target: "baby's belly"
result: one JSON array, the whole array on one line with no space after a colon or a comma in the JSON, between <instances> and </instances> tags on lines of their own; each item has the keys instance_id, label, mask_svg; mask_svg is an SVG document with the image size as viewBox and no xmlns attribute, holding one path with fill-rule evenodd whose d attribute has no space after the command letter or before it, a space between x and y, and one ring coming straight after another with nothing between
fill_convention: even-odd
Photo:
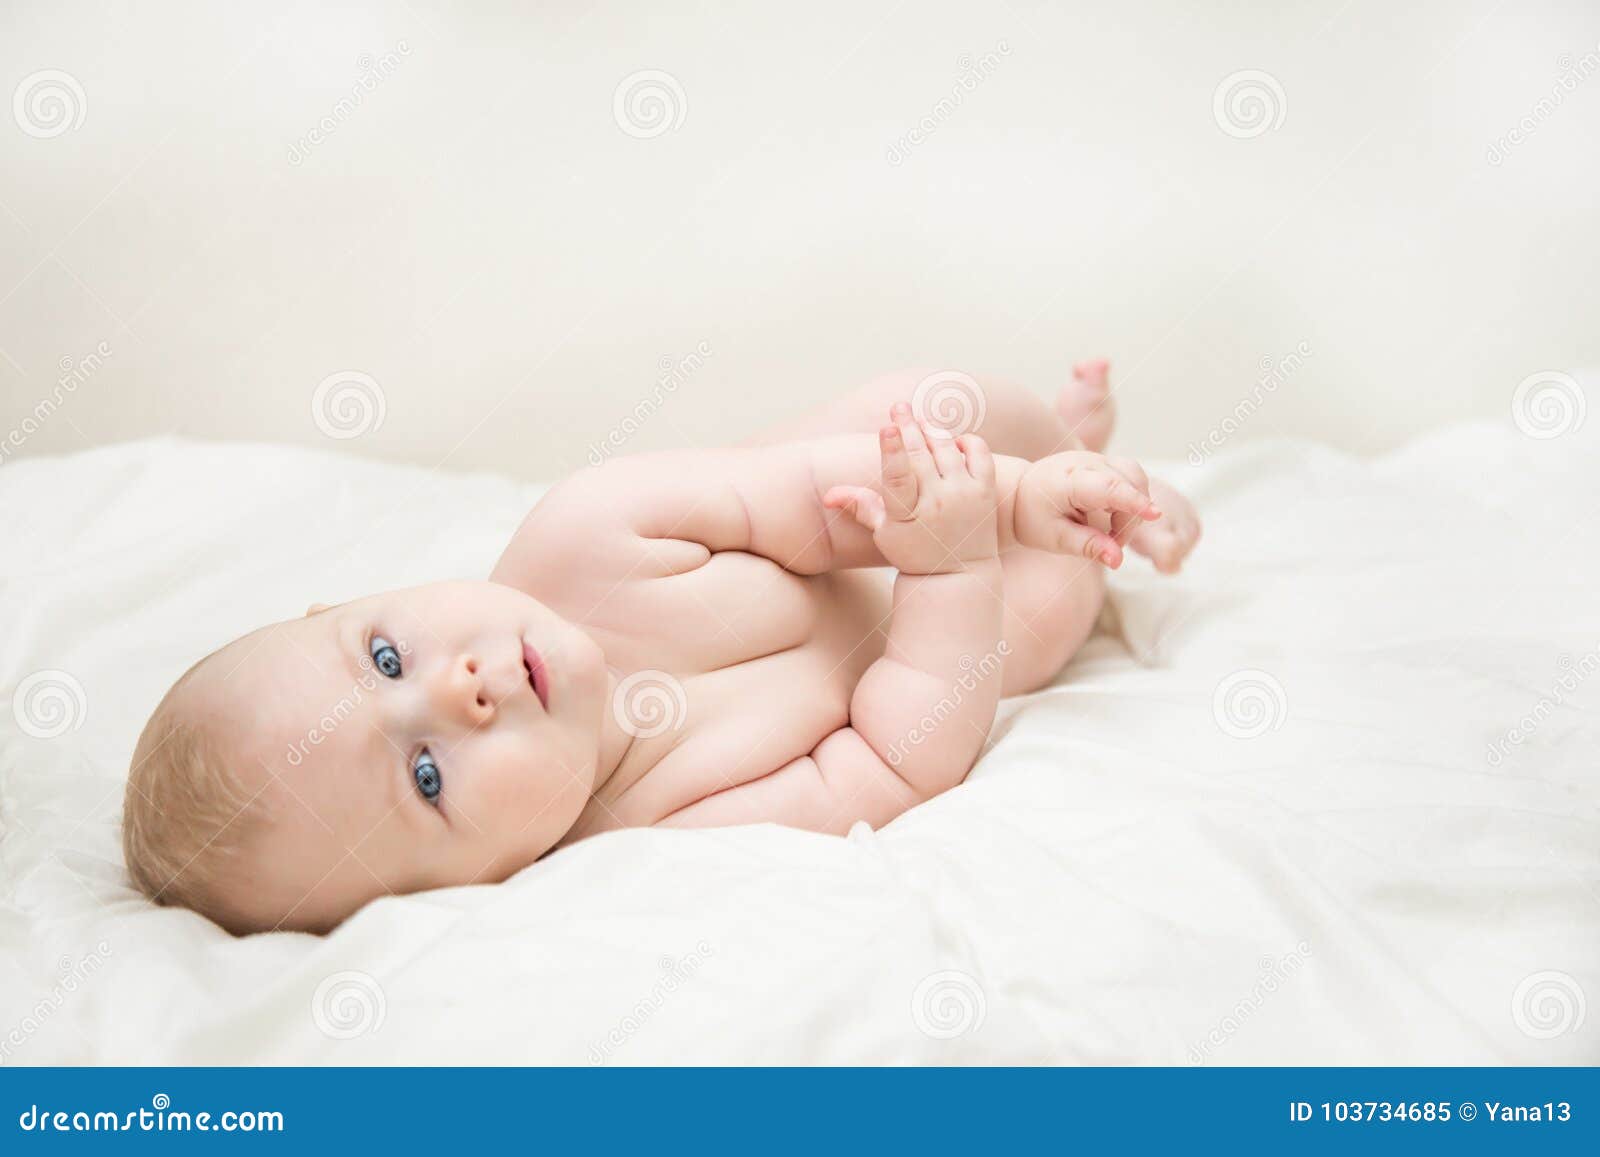
<instances>
[{"instance_id":1,"label":"baby's belly","mask_svg":"<svg viewBox=\"0 0 1600 1157\"><path fill-rule=\"evenodd\" d=\"M579 827L597 830L618 826L650 826L680 809L721 791L759 778L811 752L824 737L849 724L850 700L861 675L883 654L890 606L891 572L856 571L804 580L814 604L808 636L781 650L747 659L684 679L685 725L681 733L653 738L655 760L647 769L605 787Z\"/></svg>"}]
</instances>

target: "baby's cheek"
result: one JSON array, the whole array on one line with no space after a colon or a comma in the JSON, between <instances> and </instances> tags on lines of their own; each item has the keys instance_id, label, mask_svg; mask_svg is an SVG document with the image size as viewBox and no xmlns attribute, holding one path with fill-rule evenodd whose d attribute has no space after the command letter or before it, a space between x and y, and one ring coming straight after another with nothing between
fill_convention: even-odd
<instances>
[{"instance_id":1,"label":"baby's cheek","mask_svg":"<svg viewBox=\"0 0 1600 1157\"><path fill-rule=\"evenodd\" d=\"M486 826L496 823L504 812L521 810L531 796L534 786L532 776L525 760L518 760L515 752L498 745L486 745L474 754L473 763L466 773L472 777L474 806L487 813Z\"/></svg>"},{"instance_id":2,"label":"baby's cheek","mask_svg":"<svg viewBox=\"0 0 1600 1157\"><path fill-rule=\"evenodd\" d=\"M588 790L578 777L567 771L560 760L510 745L497 745L494 749L485 751L485 773L480 778L481 789L477 806L489 815L489 826L511 834L519 833L525 838L554 824L563 825L560 834L575 820L588 798Z\"/></svg>"}]
</instances>

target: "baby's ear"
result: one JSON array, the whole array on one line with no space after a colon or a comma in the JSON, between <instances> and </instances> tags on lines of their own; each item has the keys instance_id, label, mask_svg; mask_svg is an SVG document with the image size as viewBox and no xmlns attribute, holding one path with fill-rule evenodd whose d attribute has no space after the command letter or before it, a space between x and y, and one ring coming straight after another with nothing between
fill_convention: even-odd
<instances>
[{"instance_id":1,"label":"baby's ear","mask_svg":"<svg viewBox=\"0 0 1600 1157\"><path fill-rule=\"evenodd\" d=\"M318 602L310 604L306 612L306 617L312 617L325 611L331 609L331 605L323 603Z\"/></svg>"}]
</instances>

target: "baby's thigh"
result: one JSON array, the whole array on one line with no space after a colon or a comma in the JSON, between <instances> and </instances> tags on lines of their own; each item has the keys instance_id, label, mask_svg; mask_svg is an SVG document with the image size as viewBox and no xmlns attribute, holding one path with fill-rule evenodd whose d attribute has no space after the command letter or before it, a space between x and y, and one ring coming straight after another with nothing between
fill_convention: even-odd
<instances>
[{"instance_id":1,"label":"baby's thigh","mask_svg":"<svg viewBox=\"0 0 1600 1157\"><path fill-rule=\"evenodd\" d=\"M1085 559L1017 548L1002 555L1005 609L1003 635L1006 647L1003 694L1014 695L1032 691L1049 684L1090 636L1103 604L1105 587L1103 568Z\"/></svg>"},{"instance_id":2,"label":"baby's thigh","mask_svg":"<svg viewBox=\"0 0 1600 1157\"><path fill-rule=\"evenodd\" d=\"M889 372L813 409L761 432L746 444L759 445L852 433L875 433L887 422L891 406L904 401L922 416L949 425L960 425L982 435L996 453L1035 458L1060 448L1068 433L1058 413L1045 401L1017 383L984 375L975 376L923 368Z\"/></svg>"},{"instance_id":3,"label":"baby's thigh","mask_svg":"<svg viewBox=\"0 0 1600 1157\"><path fill-rule=\"evenodd\" d=\"M746 442L752 446L832 436L845 433L876 432L886 421L891 406L898 402L910 402L918 383L926 372L907 369L883 375L841 395L823 402L794 418L787 419L762 431Z\"/></svg>"}]
</instances>

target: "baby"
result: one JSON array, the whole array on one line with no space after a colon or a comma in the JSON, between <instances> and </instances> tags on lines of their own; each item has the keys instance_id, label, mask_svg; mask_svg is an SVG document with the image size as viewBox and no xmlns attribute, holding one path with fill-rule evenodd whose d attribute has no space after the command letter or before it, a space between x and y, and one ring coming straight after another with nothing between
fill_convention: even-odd
<instances>
[{"instance_id":1,"label":"baby","mask_svg":"<svg viewBox=\"0 0 1600 1157\"><path fill-rule=\"evenodd\" d=\"M1130 460L1102 455L1111 417L1105 362L1081 364L1053 407L1019 387L955 375L885 377L773 438L736 449L638 454L578 474L555 486L529 513L486 582L446 582L362 598L247 634L194 665L162 699L136 746L125 802L124 845L133 881L157 902L194 908L235 933L284 928L326 932L375 897L506 878L554 849L611 829L640 826L703 827L768 821L836 834L863 820L876 827L963 781L985 742L999 699L1046 685L1087 637L1103 602L1103 569L1120 566L1125 544L1173 572L1200 536L1191 504ZM977 430L952 432L929 411L927 385L963 386Z\"/></svg>"}]
</instances>

